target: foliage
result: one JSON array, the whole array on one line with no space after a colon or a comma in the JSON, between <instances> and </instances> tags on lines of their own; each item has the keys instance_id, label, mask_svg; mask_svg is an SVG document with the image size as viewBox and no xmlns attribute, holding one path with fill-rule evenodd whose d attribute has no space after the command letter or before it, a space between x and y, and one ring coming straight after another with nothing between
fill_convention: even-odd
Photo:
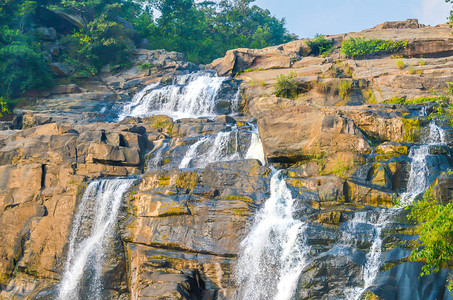
<instances>
[{"instance_id":1,"label":"foliage","mask_svg":"<svg viewBox=\"0 0 453 300\"><path fill-rule=\"evenodd\" d=\"M350 38L343 41L341 48L341 53L347 57L351 57L352 58L385 53L393 53L407 47L408 43L407 41L386 40L378 39L354 38Z\"/></svg>"},{"instance_id":2,"label":"foliage","mask_svg":"<svg viewBox=\"0 0 453 300\"><path fill-rule=\"evenodd\" d=\"M7 101L5 101L3 97L0 97L0 117L2 117L6 114L10 113L10 111L8 107Z\"/></svg>"},{"instance_id":3,"label":"foliage","mask_svg":"<svg viewBox=\"0 0 453 300\"><path fill-rule=\"evenodd\" d=\"M276 79L275 90L275 95L279 97L282 97L292 99L296 98L298 94L298 87L297 83L295 79L296 76L295 73L291 73L287 75L282 74L278 75Z\"/></svg>"},{"instance_id":4,"label":"foliage","mask_svg":"<svg viewBox=\"0 0 453 300\"><path fill-rule=\"evenodd\" d=\"M52 82L52 76L47 65L50 61L63 63L74 68L74 77L88 77L96 75L104 66L109 65L111 69L127 66L136 47L143 47L183 52L188 60L198 63L207 63L218 57L223 56L227 50L240 47L261 48L287 42L297 38L286 31L284 19L276 19L269 11L252 4L255 0L223 0L216 2L188 0L33 0L7 0L0 3L0 95L9 99L20 96L22 92L32 89L48 87ZM63 46L57 58L50 55L47 43L40 40L35 33L36 28L49 25L40 24L40 10L62 11L79 17L83 28L70 33L58 32L58 43ZM154 10L159 13L158 19L153 16Z\"/></svg>"},{"instance_id":5,"label":"foliage","mask_svg":"<svg viewBox=\"0 0 453 300\"><path fill-rule=\"evenodd\" d=\"M419 260L427 262L422 268L421 276L429 275L433 272L438 272L440 268L449 262L453 256L453 202L449 202L443 205L436 202L433 197L433 193L432 189L428 189L425 193L422 201L415 203L408 207L412 211L408 217L420 225L418 229L419 236L419 240L424 246L412 252L411 261ZM448 286L451 292L452 285L451 280Z\"/></svg>"},{"instance_id":6,"label":"foliage","mask_svg":"<svg viewBox=\"0 0 453 300\"><path fill-rule=\"evenodd\" d=\"M45 63L41 54L38 53L27 45L25 44L13 44L2 47L0 50L0 95L8 96L16 96L27 90L49 87L52 81L48 67Z\"/></svg>"},{"instance_id":7,"label":"foliage","mask_svg":"<svg viewBox=\"0 0 453 300\"><path fill-rule=\"evenodd\" d=\"M401 70L405 68L406 66L403 60L398 60L396 63L398 69Z\"/></svg>"},{"instance_id":8,"label":"foliage","mask_svg":"<svg viewBox=\"0 0 453 300\"><path fill-rule=\"evenodd\" d=\"M138 33L143 33L142 38L147 38L150 42L152 49L166 49L185 53L187 58L196 63L207 63L218 57L223 56L227 50L235 48L261 48L291 41L297 37L286 32L284 19L279 20L272 16L269 11L252 4L255 0L224 0L217 2L206 2L197 3L193 0L154 0L154 6L161 14L154 24L143 29L137 28Z\"/></svg>"},{"instance_id":9,"label":"foliage","mask_svg":"<svg viewBox=\"0 0 453 300\"><path fill-rule=\"evenodd\" d=\"M352 91L352 81L346 80L342 80L339 85L339 96L340 94L341 98L346 99L346 98Z\"/></svg>"},{"instance_id":10,"label":"foliage","mask_svg":"<svg viewBox=\"0 0 453 300\"><path fill-rule=\"evenodd\" d=\"M144 63L138 66L138 67L141 71L145 71L150 69L154 66L152 64L148 63Z\"/></svg>"},{"instance_id":11,"label":"foliage","mask_svg":"<svg viewBox=\"0 0 453 300\"><path fill-rule=\"evenodd\" d=\"M383 104L396 104L411 105L424 103L429 102L436 102L445 101L447 97L443 96L436 96L424 97L412 98L408 99L405 96L401 97L396 96L391 98L384 101Z\"/></svg>"},{"instance_id":12,"label":"foliage","mask_svg":"<svg viewBox=\"0 0 453 300\"><path fill-rule=\"evenodd\" d=\"M421 59L418 61L418 65L420 66L423 66L427 64L426 60Z\"/></svg>"},{"instance_id":13,"label":"foliage","mask_svg":"<svg viewBox=\"0 0 453 300\"><path fill-rule=\"evenodd\" d=\"M316 56L319 55L327 55L332 52L333 48L333 44L332 41L329 41L325 39L324 35L316 35L314 40L308 40L307 39L306 44L310 49L311 50L310 54L312 54Z\"/></svg>"}]
</instances>

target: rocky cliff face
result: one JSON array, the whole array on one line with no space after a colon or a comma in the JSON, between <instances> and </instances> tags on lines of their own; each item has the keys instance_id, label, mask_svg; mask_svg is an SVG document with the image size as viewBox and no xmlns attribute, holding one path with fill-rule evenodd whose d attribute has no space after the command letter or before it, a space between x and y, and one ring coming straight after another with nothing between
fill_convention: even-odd
<instances>
[{"instance_id":1,"label":"rocky cliff face","mask_svg":"<svg viewBox=\"0 0 453 300\"><path fill-rule=\"evenodd\" d=\"M122 199L112 237L105 249L100 279L102 283L101 299L231 299L243 295L259 295L266 291L270 300L287 274L295 275L294 286L283 296L298 299L358 299L363 296L391 299L420 299L449 298L444 286L449 270L419 279L420 263L407 262L413 244L413 226L394 205L396 198L411 199L432 184L437 197L443 201L450 199L450 175L441 173L451 168L452 130L434 124L426 117L433 109L431 104L405 105L385 105L379 103L394 96L412 98L431 96L431 90L441 93L452 79L453 39L447 26L425 27L410 19L406 22L387 23L362 32L329 37L337 46L329 57L312 57L303 40L261 50L235 49L210 65L221 75L237 75L234 79L218 79L211 73L186 75L199 69L175 52L137 50L133 68L116 73L106 70L97 80L59 87L40 96L31 109L18 111L15 121L2 123L0 134L0 234L4 241L0 247L0 294L2 299L52 299L57 297L70 250L69 240L83 197L87 197L87 186L96 178L131 178L135 180ZM407 40L410 46L399 54L407 65L411 64L424 73L409 74L408 69L398 69L394 57L378 56L356 60L339 58L338 45L348 36ZM288 221L288 230L273 229L266 239L250 238L255 226L268 217L262 210L269 199L276 199L275 206L285 200L290 213L274 212L280 227ZM273 96L276 75L294 73L299 84L306 87L294 101ZM238 273L238 263L244 263L244 248L256 255L258 261L269 263L239 267L257 277L255 290L246 290L249 286ZM288 271L281 268L296 263L290 259L281 264L273 261L288 254L305 261ZM351 90L343 96L333 87L340 81L350 81ZM292 238L277 236L295 231L292 246L277 244ZM283 169L278 180L270 166ZM299 256L281 249L304 251ZM146 71L138 67L144 64L155 66ZM197 104L188 106L180 105L183 101ZM158 115L165 111L174 117ZM83 222L89 225L94 215Z\"/></svg>"}]
</instances>

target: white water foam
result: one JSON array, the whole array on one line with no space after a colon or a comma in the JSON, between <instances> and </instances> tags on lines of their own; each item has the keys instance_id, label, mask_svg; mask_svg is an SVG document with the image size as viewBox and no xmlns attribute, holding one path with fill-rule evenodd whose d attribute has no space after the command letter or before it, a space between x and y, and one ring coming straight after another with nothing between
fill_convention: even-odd
<instances>
[{"instance_id":1,"label":"white water foam","mask_svg":"<svg viewBox=\"0 0 453 300\"><path fill-rule=\"evenodd\" d=\"M242 158L238 148L238 131L236 126L233 126L230 131L223 131L207 137L203 137L198 141L190 146L182 160L179 166L180 169L185 168L205 168L209 163L239 159Z\"/></svg>"},{"instance_id":2,"label":"white water foam","mask_svg":"<svg viewBox=\"0 0 453 300\"><path fill-rule=\"evenodd\" d=\"M250 125L252 128L252 132L251 143L247 152L245 156L246 159L257 159L261 161L262 165L266 165L266 158L264 152L263 146L260 138L257 126L256 126L252 124Z\"/></svg>"},{"instance_id":3,"label":"white water foam","mask_svg":"<svg viewBox=\"0 0 453 300\"><path fill-rule=\"evenodd\" d=\"M146 166L146 170L150 170L159 168L161 165L163 158L163 153L166 149L169 143L165 141L161 141L161 142L157 149L153 150L149 155L150 156Z\"/></svg>"},{"instance_id":4,"label":"white water foam","mask_svg":"<svg viewBox=\"0 0 453 300\"><path fill-rule=\"evenodd\" d=\"M292 299L300 275L307 263L307 258L310 248L306 242L305 232L307 227L305 223L293 218L294 200L280 171L274 173L271 179L271 195L256 215L250 232L241 243L239 257L235 272L235 276L240 288L236 299L259 300L265 299L286 300Z\"/></svg>"},{"instance_id":5,"label":"white water foam","mask_svg":"<svg viewBox=\"0 0 453 300\"><path fill-rule=\"evenodd\" d=\"M83 298L96 299L102 299L102 288L101 277L103 264L105 257L107 248L112 239L121 202L123 196L134 181L133 179L115 179L111 180L106 179L102 180L95 180L89 184L84 194L73 221L72 230L69 241L69 248L63 276L59 288L58 299L80 299L83 293ZM89 278L86 284L81 280Z\"/></svg>"},{"instance_id":6,"label":"white water foam","mask_svg":"<svg viewBox=\"0 0 453 300\"><path fill-rule=\"evenodd\" d=\"M219 77L214 73L201 71L185 75L175 76L172 84L163 86L154 83L146 87L141 91L135 95L131 102L123 108L123 112L119 115L119 120L129 117L143 117L162 114L167 115L175 119L205 116L215 116L215 106L218 94L221 89L222 84L228 77Z\"/></svg>"}]
</instances>

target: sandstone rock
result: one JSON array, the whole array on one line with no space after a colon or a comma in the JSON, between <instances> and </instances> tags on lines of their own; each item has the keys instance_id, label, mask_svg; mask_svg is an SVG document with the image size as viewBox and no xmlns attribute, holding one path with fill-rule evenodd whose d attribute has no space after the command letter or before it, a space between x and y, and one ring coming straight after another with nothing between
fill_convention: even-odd
<instances>
[{"instance_id":1,"label":"sandstone rock","mask_svg":"<svg viewBox=\"0 0 453 300\"><path fill-rule=\"evenodd\" d=\"M405 21L385 22L374 27L373 29L383 30L388 29L409 29L422 28L426 26L424 25L419 23L417 19L408 19Z\"/></svg>"},{"instance_id":2,"label":"sandstone rock","mask_svg":"<svg viewBox=\"0 0 453 300\"><path fill-rule=\"evenodd\" d=\"M68 85L60 85L53 88L51 92L53 94L64 94L79 93L82 91L79 86L78 86L74 84L70 84Z\"/></svg>"},{"instance_id":3,"label":"sandstone rock","mask_svg":"<svg viewBox=\"0 0 453 300\"><path fill-rule=\"evenodd\" d=\"M57 37L55 29L52 27L48 28L42 27L36 28L34 32L38 39L40 39L46 41L54 41L56 38Z\"/></svg>"},{"instance_id":4,"label":"sandstone rock","mask_svg":"<svg viewBox=\"0 0 453 300\"><path fill-rule=\"evenodd\" d=\"M287 162L296 161L304 157L314 157L321 156L323 152L328 153L351 151L354 152L363 153L369 150L370 146L363 135L351 119L342 117L338 115L327 115L321 109L306 105L299 105L290 100L283 100L275 98L261 98L254 99L249 108L251 114L258 118L258 125L264 149L267 157L269 161L282 162Z\"/></svg>"},{"instance_id":5,"label":"sandstone rock","mask_svg":"<svg viewBox=\"0 0 453 300\"><path fill-rule=\"evenodd\" d=\"M71 67L61 63L56 62L50 64L50 68L53 74L60 77L66 77L70 75L71 73Z\"/></svg>"},{"instance_id":6,"label":"sandstone rock","mask_svg":"<svg viewBox=\"0 0 453 300\"><path fill-rule=\"evenodd\" d=\"M393 207L397 195L387 190L382 189L378 189L362 185L351 180L348 180L345 186L345 198L346 202L363 205L369 205L377 207Z\"/></svg>"},{"instance_id":7,"label":"sandstone rock","mask_svg":"<svg viewBox=\"0 0 453 300\"><path fill-rule=\"evenodd\" d=\"M231 50L228 51L223 59L216 60L209 66L207 68L215 68L220 76L230 75L234 75L248 69L263 69L267 70L272 69L290 68L294 60L298 60L301 50L301 46L298 47L290 46L286 48L277 46L256 50L258 49L246 49L246 48Z\"/></svg>"},{"instance_id":8,"label":"sandstone rock","mask_svg":"<svg viewBox=\"0 0 453 300\"><path fill-rule=\"evenodd\" d=\"M318 217L318 222L326 224L338 225L340 222L342 216L341 212L335 211L330 211L332 212L327 212L319 214Z\"/></svg>"}]
</instances>

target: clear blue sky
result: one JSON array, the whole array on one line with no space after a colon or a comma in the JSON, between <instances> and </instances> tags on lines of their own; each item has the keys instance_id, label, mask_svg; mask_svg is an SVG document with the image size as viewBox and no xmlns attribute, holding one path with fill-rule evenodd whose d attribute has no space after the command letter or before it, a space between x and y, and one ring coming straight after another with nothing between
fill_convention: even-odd
<instances>
[{"instance_id":1,"label":"clear blue sky","mask_svg":"<svg viewBox=\"0 0 453 300\"><path fill-rule=\"evenodd\" d=\"M443 0L256 0L254 4L270 10L272 14L279 18L285 18L287 26L290 32L297 34L300 38L309 37L313 37L316 33L323 34L333 34L360 31L364 29L373 27L378 24L388 21L394 21L405 20L411 18L418 18L419 22L428 25L436 25L442 23L446 23L446 19L452 6Z\"/></svg>"}]
</instances>

